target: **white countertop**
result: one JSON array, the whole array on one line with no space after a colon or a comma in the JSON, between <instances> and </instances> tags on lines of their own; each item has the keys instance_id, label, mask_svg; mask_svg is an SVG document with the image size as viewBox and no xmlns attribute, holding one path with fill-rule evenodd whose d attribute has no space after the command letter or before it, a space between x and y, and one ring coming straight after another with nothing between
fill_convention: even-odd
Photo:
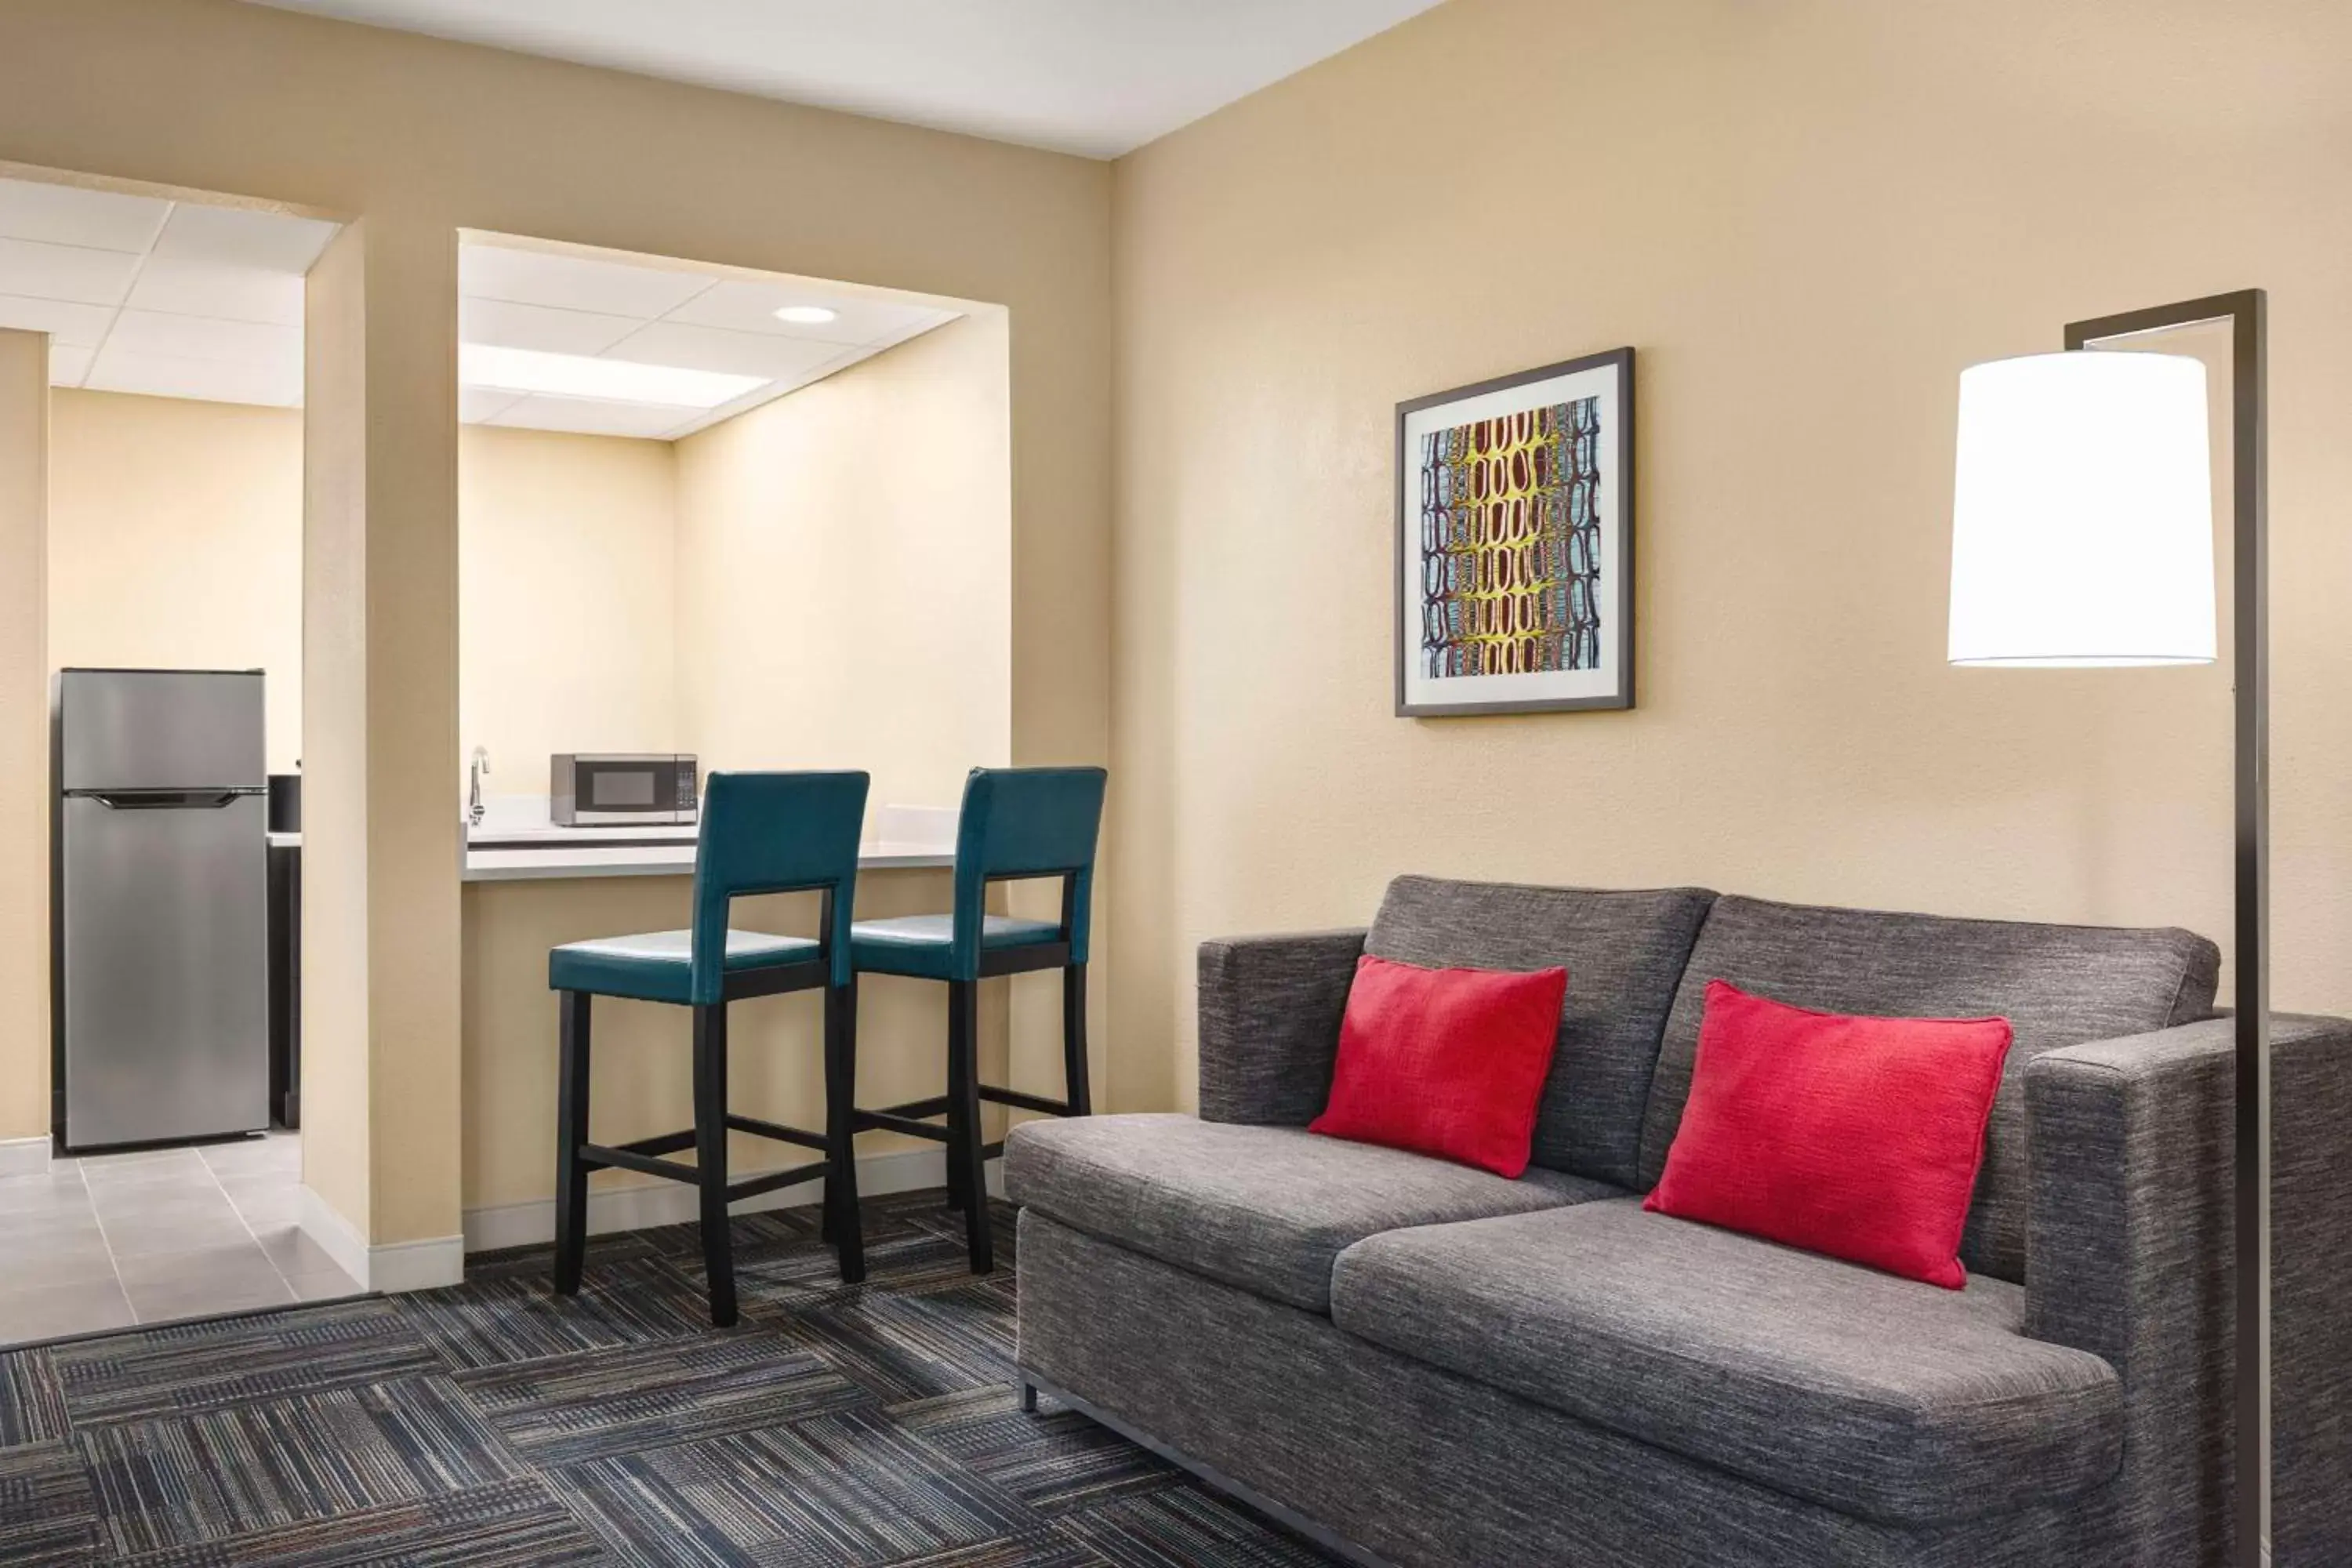
<instances>
[{"instance_id":1,"label":"white countertop","mask_svg":"<svg viewBox=\"0 0 2352 1568\"><path fill-rule=\"evenodd\" d=\"M691 875L695 860L697 827L678 825L570 827L549 825L543 797L493 797L483 823L466 829L471 841L490 840L497 847L467 847L461 879L467 882L618 877ZM860 847L860 871L941 868L953 866L956 812L951 809L889 805L879 808L874 824L884 837ZM268 834L272 847L300 847L300 833Z\"/></svg>"},{"instance_id":2,"label":"white countertop","mask_svg":"<svg viewBox=\"0 0 2352 1568\"><path fill-rule=\"evenodd\" d=\"M694 867L695 845L690 843L619 847L593 846L467 850L462 879L468 882L616 877L690 875ZM877 843L860 847L860 871L947 868L954 863L951 846Z\"/></svg>"}]
</instances>

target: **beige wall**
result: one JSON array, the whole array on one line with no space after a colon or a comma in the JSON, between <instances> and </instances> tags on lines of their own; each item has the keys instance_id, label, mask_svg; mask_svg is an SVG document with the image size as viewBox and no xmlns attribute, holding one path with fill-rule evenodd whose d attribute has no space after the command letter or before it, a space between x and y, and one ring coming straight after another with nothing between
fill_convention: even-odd
<instances>
[{"instance_id":1,"label":"beige wall","mask_svg":"<svg viewBox=\"0 0 2352 1568\"><path fill-rule=\"evenodd\" d=\"M460 443L461 743L488 747L493 766L485 793L545 795L550 757L560 751L666 751L679 745L676 672L675 566L677 546L673 447L664 442L472 426Z\"/></svg>"},{"instance_id":2,"label":"beige wall","mask_svg":"<svg viewBox=\"0 0 2352 1568\"><path fill-rule=\"evenodd\" d=\"M302 435L299 411L69 390L53 393L49 579L49 660L53 664L267 670L268 758L271 772L290 771L300 753Z\"/></svg>"},{"instance_id":3,"label":"beige wall","mask_svg":"<svg viewBox=\"0 0 2352 1568\"><path fill-rule=\"evenodd\" d=\"M967 767L1010 753L1010 447L1005 313L987 309L662 450L676 455L676 738L627 742L689 748L707 768L859 766L874 773L874 804L954 804ZM465 1209L544 1203L552 1196L556 1004L546 985L546 952L562 942L688 923L688 880L674 877L473 884L465 900ZM614 1142L670 1131L690 1121L685 1016L676 1008L600 999L594 1009L593 1089L599 1138ZM750 1114L806 1127L823 1125L819 1007L805 994L733 1008L731 1104ZM860 987L860 1103L899 1103L939 1091L946 1026L943 987L881 977ZM882 872L860 879L861 915L921 913L947 906L949 879L939 872ZM814 931L814 900L779 898L739 905L736 925L804 934ZM476 667L473 520L487 493L468 478L467 683L469 706L486 673ZM740 1173L797 1162L793 1151L738 1137L730 1162ZM993 986L982 1026L992 1073L1002 1072L1005 1009ZM580 593L609 599L611 562L582 561ZM518 674L549 653L516 638ZM645 1184L626 1172L597 1175L596 1190ZM880 1155L907 1141L868 1136L862 1152ZM532 623L560 615L564 594L557 589ZM510 568L526 570L534 549L517 542Z\"/></svg>"},{"instance_id":4,"label":"beige wall","mask_svg":"<svg viewBox=\"0 0 2352 1568\"><path fill-rule=\"evenodd\" d=\"M2352 391L2352 9L2282 0L2216 7L2180 0L2001 0L1969 7L1725 1L1454 0L1122 161L1118 167L1117 1031L1129 1104L1192 1096L1192 948L1211 932L1360 922L1400 870L1620 885L1690 881L1762 895L2030 918L2177 922L2228 935L2228 671L1955 671L1942 662L1956 375L1974 360L2057 347L2065 321L2254 284L2272 290L2277 991L2286 1005L2352 1010L2352 658L2339 631L2352 544L2341 515L2352 459L2336 429ZM1622 343L1640 351L1640 708L1630 713L1407 721L1391 716L1392 405L1402 399Z\"/></svg>"},{"instance_id":5,"label":"beige wall","mask_svg":"<svg viewBox=\"0 0 2352 1568\"><path fill-rule=\"evenodd\" d=\"M1003 759L1008 746L1009 485L1004 318L986 310L682 444L468 426L458 443L461 739L491 750L490 793L542 793L551 752L696 747L711 765L863 764L877 773L876 801L952 803L966 766ZM273 676L272 767L289 766L299 749L303 416L296 411L65 391L57 395L49 546L52 657L57 662L263 665ZM464 1207L543 1201L551 1195L555 1016L544 973L549 947L589 936L685 924L687 882L679 877L480 886L464 895ZM600 1135L639 1136L688 1121L681 1014L609 1002L597 1014ZM769 1118L820 1126L816 1012L803 997L742 1008L737 1107ZM863 992L865 1102L910 1100L937 1089L946 1020L939 986L876 979ZM941 874L869 876L860 901L867 914L942 909L950 894ZM364 1127L321 1137L314 1179L343 1193L365 1190ZM742 909L739 921L805 931L810 913L790 900ZM884 599L806 592L805 584L887 584ZM775 1148L739 1139L739 1168L773 1166ZM1004 1009L992 994L985 1045L1001 1066ZM330 952L314 959L324 985L361 985ZM341 1063L324 1053L328 1128L351 1096L331 1092ZM919 432L927 462L903 462L908 432ZM680 669L697 723L680 722Z\"/></svg>"},{"instance_id":6,"label":"beige wall","mask_svg":"<svg viewBox=\"0 0 2352 1568\"><path fill-rule=\"evenodd\" d=\"M49 537L49 662L268 669L270 678L269 767L286 772L300 754L302 415L295 410L74 391L54 392ZM672 576L676 544L672 448L667 443L477 426L463 431L460 445L461 731L464 745L486 744L495 770L488 786L501 793L544 793L548 755L558 750L658 750L677 744Z\"/></svg>"},{"instance_id":7,"label":"beige wall","mask_svg":"<svg viewBox=\"0 0 2352 1568\"><path fill-rule=\"evenodd\" d=\"M393 989L349 1044L378 1068L365 1081L376 1191L351 1220L376 1245L449 1236L457 1226L459 911L454 819L437 788L408 788L410 774L445 782L460 764L456 667L455 231L459 226L999 302L1020 322L1009 378L1013 458L1013 756L1020 761L1101 760L1108 755L1108 169L1087 161L216 0L15 0L0 59L0 162L305 205L365 223L364 410L329 412L337 438L310 451L346 471L312 477L310 538L361 558L305 566L310 628L306 628L306 805L320 822L320 657L359 659L367 685L342 674L327 701L367 701L365 747L339 747L330 852L364 880L373 984ZM366 539L316 508L364 509Z\"/></svg>"},{"instance_id":8,"label":"beige wall","mask_svg":"<svg viewBox=\"0 0 2352 1568\"><path fill-rule=\"evenodd\" d=\"M798 392L677 442L680 739L709 767L847 766L872 772L874 803L954 805L970 766L1011 760L1011 493L1007 323L1003 310L982 310Z\"/></svg>"},{"instance_id":9,"label":"beige wall","mask_svg":"<svg viewBox=\"0 0 2352 1568\"><path fill-rule=\"evenodd\" d=\"M44 646L49 414L47 335L0 329L0 1142L45 1138L50 1130L49 1074L49 692Z\"/></svg>"}]
</instances>

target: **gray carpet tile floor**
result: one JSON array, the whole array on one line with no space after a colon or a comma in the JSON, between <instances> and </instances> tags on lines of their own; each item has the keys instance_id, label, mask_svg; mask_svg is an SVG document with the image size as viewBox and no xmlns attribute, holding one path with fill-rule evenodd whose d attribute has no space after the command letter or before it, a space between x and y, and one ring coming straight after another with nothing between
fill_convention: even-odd
<instances>
[{"instance_id":1,"label":"gray carpet tile floor","mask_svg":"<svg viewBox=\"0 0 2352 1568\"><path fill-rule=\"evenodd\" d=\"M743 1321L727 1331L708 1326L696 1228L683 1225L596 1240L581 1296L553 1300L545 1248L474 1258L462 1287L149 1328L0 1352L0 1564L158 1568L532 1568L543 1564L799 1568L1310 1568L1329 1559L1074 1412L1018 1410L1013 1367L1016 1281L1010 1212L999 1211L998 1274L976 1279L964 1268L960 1220L927 1192L867 1204L868 1283L845 1289L806 1211L774 1211L734 1222Z\"/></svg>"}]
</instances>

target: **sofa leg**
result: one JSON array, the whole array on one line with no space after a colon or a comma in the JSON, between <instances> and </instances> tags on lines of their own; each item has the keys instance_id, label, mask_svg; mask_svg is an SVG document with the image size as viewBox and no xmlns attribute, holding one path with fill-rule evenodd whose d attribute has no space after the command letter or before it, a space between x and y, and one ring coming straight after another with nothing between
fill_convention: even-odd
<instances>
[{"instance_id":1,"label":"sofa leg","mask_svg":"<svg viewBox=\"0 0 2352 1568\"><path fill-rule=\"evenodd\" d=\"M1034 1415L1038 1408L1038 1391L1035 1384L1024 1377L1019 1383L1019 1394L1020 1409L1023 1414Z\"/></svg>"}]
</instances>

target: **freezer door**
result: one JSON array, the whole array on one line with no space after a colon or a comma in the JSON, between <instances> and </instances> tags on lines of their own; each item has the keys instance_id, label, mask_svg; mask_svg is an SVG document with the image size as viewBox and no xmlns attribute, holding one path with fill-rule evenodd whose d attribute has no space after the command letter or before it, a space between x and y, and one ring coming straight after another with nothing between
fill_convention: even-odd
<instances>
[{"instance_id":1,"label":"freezer door","mask_svg":"<svg viewBox=\"0 0 2352 1568\"><path fill-rule=\"evenodd\" d=\"M267 1128L269 1072L267 982L266 796L215 795L196 805L158 805L132 797L71 796L62 802L62 986L66 1141L69 1148L232 1133Z\"/></svg>"},{"instance_id":2,"label":"freezer door","mask_svg":"<svg viewBox=\"0 0 2352 1568\"><path fill-rule=\"evenodd\" d=\"M58 676L59 770L61 788L67 790L266 787L264 679L259 672L67 669Z\"/></svg>"}]
</instances>

